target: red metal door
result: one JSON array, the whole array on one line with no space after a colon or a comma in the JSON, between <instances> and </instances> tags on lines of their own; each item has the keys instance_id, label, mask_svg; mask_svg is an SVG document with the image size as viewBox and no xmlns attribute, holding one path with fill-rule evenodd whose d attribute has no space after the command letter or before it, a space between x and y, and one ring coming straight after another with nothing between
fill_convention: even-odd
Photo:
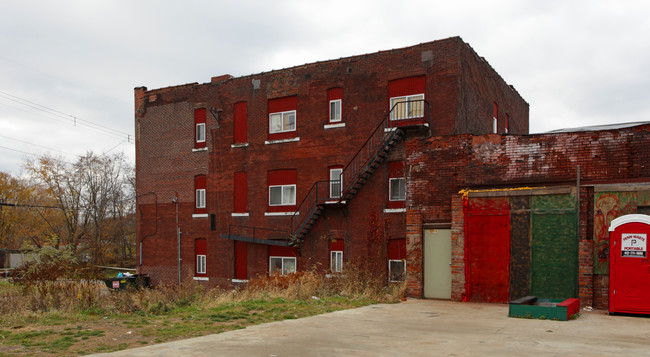
<instances>
[{"instance_id":1,"label":"red metal door","mask_svg":"<svg viewBox=\"0 0 650 357\"><path fill-rule=\"evenodd\" d=\"M235 279L244 280L248 280L247 267L248 263L247 262L247 243L242 241L235 241Z\"/></svg>"},{"instance_id":2,"label":"red metal door","mask_svg":"<svg viewBox=\"0 0 650 357\"><path fill-rule=\"evenodd\" d=\"M477 302L506 303L509 297L508 290L509 278L510 244L510 221L509 206L507 198L474 198L469 201L467 234L468 282L468 295L470 301Z\"/></svg>"},{"instance_id":3,"label":"red metal door","mask_svg":"<svg viewBox=\"0 0 650 357\"><path fill-rule=\"evenodd\" d=\"M616 312L650 314L650 259L648 255L648 245L647 241L650 236L650 216L642 215L626 215L613 220L610 229L610 260L609 265L610 271L609 312Z\"/></svg>"}]
</instances>

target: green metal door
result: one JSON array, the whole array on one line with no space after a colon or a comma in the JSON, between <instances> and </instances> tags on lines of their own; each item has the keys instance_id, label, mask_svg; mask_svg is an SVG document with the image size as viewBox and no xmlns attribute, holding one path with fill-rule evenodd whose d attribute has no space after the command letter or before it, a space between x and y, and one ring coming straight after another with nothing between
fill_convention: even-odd
<instances>
[{"instance_id":1,"label":"green metal door","mask_svg":"<svg viewBox=\"0 0 650 357\"><path fill-rule=\"evenodd\" d=\"M531 294L542 298L563 299L577 297L578 287L578 251L575 200L574 195L547 195L545 196L533 196L531 204L532 208L531 271Z\"/></svg>"}]
</instances>

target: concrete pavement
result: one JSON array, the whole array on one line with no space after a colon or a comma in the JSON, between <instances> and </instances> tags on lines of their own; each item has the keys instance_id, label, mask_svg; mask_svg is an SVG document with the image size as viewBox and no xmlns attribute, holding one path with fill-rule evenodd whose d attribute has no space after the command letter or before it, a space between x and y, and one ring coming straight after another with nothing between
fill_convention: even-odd
<instances>
[{"instance_id":1,"label":"concrete pavement","mask_svg":"<svg viewBox=\"0 0 650 357\"><path fill-rule=\"evenodd\" d=\"M466 303L430 300L410 300L397 304L383 304L336 312L300 319L251 326L245 329L110 353L101 356L302 356L577 356L650 356L650 317L610 316L604 311L582 312L578 319L565 322L558 321L509 318L507 305Z\"/></svg>"}]
</instances>

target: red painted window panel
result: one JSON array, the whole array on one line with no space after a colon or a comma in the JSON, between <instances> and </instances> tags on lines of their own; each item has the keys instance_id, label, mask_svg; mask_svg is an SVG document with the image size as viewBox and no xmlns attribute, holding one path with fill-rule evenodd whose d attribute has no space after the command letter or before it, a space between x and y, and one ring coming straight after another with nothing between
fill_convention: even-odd
<instances>
[{"instance_id":1,"label":"red painted window panel","mask_svg":"<svg viewBox=\"0 0 650 357\"><path fill-rule=\"evenodd\" d=\"M201 108L194 111L194 126L195 144L195 148L202 148L207 146L207 139L206 116L206 108ZM203 132L204 137L202 141L199 141L199 137L197 137L198 132L197 127L199 124L203 124Z\"/></svg>"},{"instance_id":2,"label":"red painted window panel","mask_svg":"<svg viewBox=\"0 0 650 357\"><path fill-rule=\"evenodd\" d=\"M510 234L510 210L508 198L475 198L470 200L466 218L467 226L467 259L468 295L470 301L477 302L506 303L509 298Z\"/></svg>"},{"instance_id":3,"label":"red painted window panel","mask_svg":"<svg viewBox=\"0 0 650 357\"><path fill-rule=\"evenodd\" d=\"M270 256L287 257L297 257L297 252L296 248L292 247L277 246L269 245L268 252L269 258Z\"/></svg>"},{"instance_id":4,"label":"red painted window panel","mask_svg":"<svg viewBox=\"0 0 650 357\"><path fill-rule=\"evenodd\" d=\"M327 90L328 101L340 99L344 98L343 97L343 88L332 88Z\"/></svg>"},{"instance_id":5,"label":"red painted window panel","mask_svg":"<svg viewBox=\"0 0 650 357\"><path fill-rule=\"evenodd\" d=\"M268 172L268 185L272 185L296 184L297 180L297 169L281 169L279 170L273 170Z\"/></svg>"},{"instance_id":6,"label":"red painted window panel","mask_svg":"<svg viewBox=\"0 0 650 357\"><path fill-rule=\"evenodd\" d=\"M343 251L344 249L344 241L341 239L336 239L338 240L333 240L329 242L329 251Z\"/></svg>"},{"instance_id":7,"label":"red painted window panel","mask_svg":"<svg viewBox=\"0 0 650 357\"><path fill-rule=\"evenodd\" d=\"M391 194L391 189L390 187L391 183L391 179L400 178L404 178L404 165L403 161L392 161L388 163L388 171L387 194L387 208L391 209L400 208L405 208L406 200L391 200L390 196Z\"/></svg>"},{"instance_id":8,"label":"red painted window panel","mask_svg":"<svg viewBox=\"0 0 650 357\"><path fill-rule=\"evenodd\" d=\"M234 105L234 143L247 143L247 102L241 102Z\"/></svg>"},{"instance_id":9,"label":"red painted window panel","mask_svg":"<svg viewBox=\"0 0 650 357\"><path fill-rule=\"evenodd\" d=\"M268 100L268 113L282 112L286 111L295 110L297 109L297 96L290 96L286 97L271 99Z\"/></svg>"},{"instance_id":10,"label":"red painted window panel","mask_svg":"<svg viewBox=\"0 0 650 357\"><path fill-rule=\"evenodd\" d=\"M493 103L493 118L498 118L498 105L495 103Z\"/></svg>"},{"instance_id":11,"label":"red painted window panel","mask_svg":"<svg viewBox=\"0 0 650 357\"><path fill-rule=\"evenodd\" d=\"M290 185L297 185L297 169L281 169L279 170L273 170L268 172L267 198L269 196L269 186ZM296 186L295 195L295 205L287 205L271 206L269 201L268 209L267 207L268 212L293 212L297 208L298 198L298 194Z\"/></svg>"},{"instance_id":12,"label":"red painted window panel","mask_svg":"<svg viewBox=\"0 0 650 357\"><path fill-rule=\"evenodd\" d=\"M235 279L245 280L248 279L247 268L247 243L242 241L235 241Z\"/></svg>"},{"instance_id":13,"label":"red painted window panel","mask_svg":"<svg viewBox=\"0 0 650 357\"><path fill-rule=\"evenodd\" d=\"M195 185L195 214L203 214L207 213L207 181L205 175L199 175L195 177L194 187ZM199 205L198 199L200 190L203 190L203 197L204 201L203 207L198 207Z\"/></svg>"},{"instance_id":14,"label":"red painted window panel","mask_svg":"<svg viewBox=\"0 0 650 357\"><path fill-rule=\"evenodd\" d=\"M426 89L426 76L417 76L415 77L411 77L394 80L389 82L389 97L397 97L417 94L421 94L425 93Z\"/></svg>"},{"instance_id":15,"label":"red painted window panel","mask_svg":"<svg viewBox=\"0 0 650 357\"><path fill-rule=\"evenodd\" d=\"M388 240L388 260L401 260L406 259L406 239L405 238L401 239L394 239Z\"/></svg>"},{"instance_id":16,"label":"red painted window panel","mask_svg":"<svg viewBox=\"0 0 650 357\"><path fill-rule=\"evenodd\" d=\"M234 213L244 213L248 212L247 207L247 172L236 172L234 175Z\"/></svg>"}]
</instances>

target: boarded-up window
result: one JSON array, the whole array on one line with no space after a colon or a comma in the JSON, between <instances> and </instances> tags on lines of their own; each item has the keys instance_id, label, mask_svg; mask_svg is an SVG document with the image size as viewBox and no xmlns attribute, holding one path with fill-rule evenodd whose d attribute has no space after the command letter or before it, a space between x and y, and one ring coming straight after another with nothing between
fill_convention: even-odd
<instances>
[{"instance_id":1,"label":"boarded-up window","mask_svg":"<svg viewBox=\"0 0 650 357\"><path fill-rule=\"evenodd\" d=\"M235 144L247 142L247 102L241 102L234 105L234 142Z\"/></svg>"}]
</instances>

